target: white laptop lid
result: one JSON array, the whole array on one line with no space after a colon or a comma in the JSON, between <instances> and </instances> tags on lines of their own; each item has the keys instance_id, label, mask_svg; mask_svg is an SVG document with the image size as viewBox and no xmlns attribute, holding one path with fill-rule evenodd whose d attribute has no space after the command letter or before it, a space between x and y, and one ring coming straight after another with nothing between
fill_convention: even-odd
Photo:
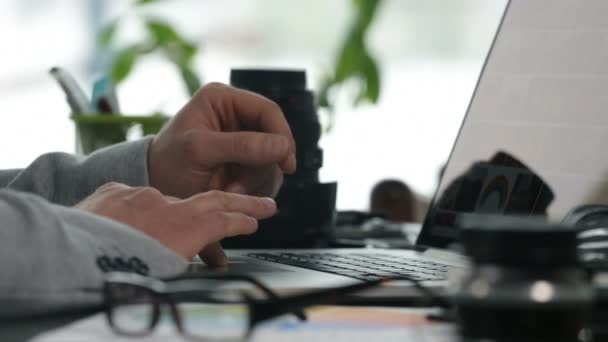
<instances>
[{"instance_id":1,"label":"white laptop lid","mask_svg":"<svg viewBox=\"0 0 608 342\"><path fill-rule=\"evenodd\" d=\"M584 204L608 204L608 67L608 0L511 0L507 8L482 72L475 92L417 244L422 246L444 248L455 242L458 232L452 223L461 216L483 213L529 215L542 215L556 221L561 220L571 209Z\"/></svg>"}]
</instances>

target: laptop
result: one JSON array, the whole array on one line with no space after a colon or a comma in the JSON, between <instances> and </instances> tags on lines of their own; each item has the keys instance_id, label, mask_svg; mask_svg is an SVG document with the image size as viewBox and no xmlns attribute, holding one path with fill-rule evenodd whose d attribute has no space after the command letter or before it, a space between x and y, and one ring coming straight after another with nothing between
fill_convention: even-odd
<instances>
[{"instance_id":1,"label":"laptop","mask_svg":"<svg viewBox=\"0 0 608 342\"><path fill-rule=\"evenodd\" d=\"M542 215L559 222L572 209L584 204L608 204L608 156L604 151L608 144L608 59L608 20L608 2L604 0L512 0L507 4L443 175L413 250L383 249L229 250L230 271L252 275L276 290L283 291L333 287L390 276L407 276L437 289L445 289L449 273L467 269L467 259L452 248L458 244L458 229L455 224L459 217L489 213L504 215ZM408 281L394 281L369 296L379 298L400 298L416 292Z\"/></svg>"}]
</instances>

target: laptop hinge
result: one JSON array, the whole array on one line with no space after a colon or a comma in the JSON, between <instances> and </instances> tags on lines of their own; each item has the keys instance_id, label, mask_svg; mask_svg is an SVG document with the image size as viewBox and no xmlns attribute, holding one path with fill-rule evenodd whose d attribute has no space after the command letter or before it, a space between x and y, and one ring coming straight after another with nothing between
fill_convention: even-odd
<instances>
[{"instance_id":1,"label":"laptop hinge","mask_svg":"<svg viewBox=\"0 0 608 342\"><path fill-rule=\"evenodd\" d=\"M453 263L456 264L466 264L470 261L466 256L457 253L442 249L427 248L422 254L426 257L432 258L433 259L437 259L449 264Z\"/></svg>"}]
</instances>

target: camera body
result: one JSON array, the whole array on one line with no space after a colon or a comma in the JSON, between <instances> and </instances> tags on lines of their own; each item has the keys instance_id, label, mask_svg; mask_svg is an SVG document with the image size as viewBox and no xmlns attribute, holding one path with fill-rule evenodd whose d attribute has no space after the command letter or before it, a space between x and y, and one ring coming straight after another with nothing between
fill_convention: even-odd
<instances>
[{"instance_id":1,"label":"camera body","mask_svg":"<svg viewBox=\"0 0 608 342\"><path fill-rule=\"evenodd\" d=\"M264 69L232 69L230 80L231 85L257 93L270 99L277 103L283 112L291 129L296 145L297 170L293 175L284 175L284 182L276 200L279 211L274 217L260 221L258 232L250 236L225 239L222 243L226 248L299 248L324 247L332 240L335 210L337 183L319 183L319 170L323 164L323 154L318 145L321 134L321 128L316 111L316 105L314 94L306 88L306 74L304 70Z\"/></svg>"},{"instance_id":2,"label":"camera body","mask_svg":"<svg viewBox=\"0 0 608 342\"><path fill-rule=\"evenodd\" d=\"M468 341L502 341L566 342L581 341L580 337L584 335L590 319L593 299L593 291L579 262L577 250L576 229L547 222L540 219L490 215L462 220L461 225L461 239L467 253L471 258L473 267L456 288L453 300L457 307L460 334Z\"/></svg>"}]
</instances>

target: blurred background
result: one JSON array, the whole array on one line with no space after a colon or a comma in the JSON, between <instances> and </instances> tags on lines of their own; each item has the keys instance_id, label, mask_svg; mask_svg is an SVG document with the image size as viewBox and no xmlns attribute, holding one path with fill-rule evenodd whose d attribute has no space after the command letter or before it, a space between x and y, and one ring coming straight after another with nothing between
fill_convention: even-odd
<instances>
[{"instance_id":1,"label":"blurred background","mask_svg":"<svg viewBox=\"0 0 608 342\"><path fill-rule=\"evenodd\" d=\"M142 14L161 17L199 47L191 66L204 83L215 81L228 83L230 69L234 67L281 67L307 69L309 88L318 92L325 76L331 72L356 12L353 0L310 0L306 1L264 0L165 0L135 8L134 1L116 0L1 0L0 7L0 35L3 47L0 56L0 151L0 168L23 168L41 154L52 151L75 152L75 131L63 93L48 75L49 68L58 65L72 72L84 89L90 92L93 80L106 70L114 49L118 50L141 38L145 31L139 19ZM423 204L433 196L440 170L448 156L507 0L384 0L380 4L366 36L367 47L377 63L381 81L378 101L352 104L358 88L356 82L347 82L331 90L332 110L319 110L325 129L320 143L325 153L321 181L339 181L337 209L368 209L371 188L382 179L397 179L406 182ZM160 112L173 116L189 97L179 74L165 58L152 54L139 60L127 78L117 88L123 113L136 115ZM120 23L113 35L112 48L103 48L97 43L104 26L118 19Z\"/></svg>"}]
</instances>

